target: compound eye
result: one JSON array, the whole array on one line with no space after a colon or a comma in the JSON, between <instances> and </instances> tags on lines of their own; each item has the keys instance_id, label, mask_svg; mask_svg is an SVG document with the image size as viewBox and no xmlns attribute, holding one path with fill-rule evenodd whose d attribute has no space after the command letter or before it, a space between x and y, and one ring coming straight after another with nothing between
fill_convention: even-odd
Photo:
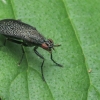
<instances>
[{"instance_id":1,"label":"compound eye","mask_svg":"<svg viewBox=\"0 0 100 100\"><path fill-rule=\"evenodd\" d=\"M49 48L51 43L48 42L46 44Z\"/></svg>"},{"instance_id":2,"label":"compound eye","mask_svg":"<svg viewBox=\"0 0 100 100\"><path fill-rule=\"evenodd\" d=\"M48 39L48 42L46 43L50 49L51 48L53 47L53 40L52 39Z\"/></svg>"},{"instance_id":3,"label":"compound eye","mask_svg":"<svg viewBox=\"0 0 100 100\"><path fill-rule=\"evenodd\" d=\"M53 44L53 40L52 39L48 39L50 42L51 43Z\"/></svg>"}]
</instances>

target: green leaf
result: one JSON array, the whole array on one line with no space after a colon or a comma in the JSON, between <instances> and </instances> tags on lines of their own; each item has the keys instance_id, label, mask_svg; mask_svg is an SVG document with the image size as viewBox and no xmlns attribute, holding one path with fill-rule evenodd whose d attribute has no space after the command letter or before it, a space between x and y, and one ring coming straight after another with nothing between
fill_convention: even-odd
<instances>
[{"instance_id":1,"label":"green leaf","mask_svg":"<svg viewBox=\"0 0 100 100\"><path fill-rule=\"evenodd\" d=\"M100 100L100 90L99 86L100 82L99 79L100 67L100 48L99 44L100 40L99 23L100 19L99 17L100 1L98 0L95 1L91 0L84 1L84 0L77 1L79 0L28 0L30 1L24 0L0 0L0 19L7 19L12 18L18 20L20 20L37 28L38 31L47 38L51 38L55 44L61 44L61 47L55 48L56 52L53 51L53 58L59 63L63 65L63 68L56 66L50 59L50 54L46 51L41 48L37 49L39 53L44 56L45 60L44 67L44 75L46 82L43 81L41 75L41 71L40 67L43 60L37 57L33 50L34 47L24 47L25 55L23 60L20 66L18 66L18 62L19 62L21 58L22 52L20 45L7 41L6 46L1 46L0 51L0 97L4 100ZM0 36L0 45L3 45L5 38L6 37Z\"/></svg>"}]
</instances>

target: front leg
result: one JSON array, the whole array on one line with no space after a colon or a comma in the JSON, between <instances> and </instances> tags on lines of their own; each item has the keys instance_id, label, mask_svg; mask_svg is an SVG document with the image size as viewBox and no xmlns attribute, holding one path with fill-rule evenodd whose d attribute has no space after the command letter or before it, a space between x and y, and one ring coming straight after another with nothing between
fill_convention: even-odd
<instances>
[{"instance_id":1,"label":"front leg","mask_svg":"<svg viewBox=\"0 0 100 100\"><path fill-rule=\"evenodd\" d=\"M34 51L36 54L37 55L42 59L43 59L43 61L41 65L41 68L42 78L45 82L44 73L43 75L43 70L44 60L45 60L43 56L40 54L39 53L37 50L38 47L34 47Z\"/></svg>"},{"instance_id":2,"label":"front leg","mask_svg":"<svg viewBox=\"0 0 100 100\"><path fill-rule=\"evenodd\" d=\"M53 58L52 55L52 51L51 53L51 59L57 66L62 67L64 67L62 65L57 63Z\"/></svg>"}]
</instances>

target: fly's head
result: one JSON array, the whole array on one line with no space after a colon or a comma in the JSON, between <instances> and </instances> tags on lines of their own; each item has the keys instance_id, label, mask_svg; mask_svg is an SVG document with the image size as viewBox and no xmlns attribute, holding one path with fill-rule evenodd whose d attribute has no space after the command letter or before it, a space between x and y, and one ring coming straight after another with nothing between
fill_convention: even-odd
<instances>
[{"instance_id":1,"label":"fly's head","mask_svg":"<svg viewBox=\"0 0 100 100\"><path fill-rule=\"evenodd\" d=\"M51 39L49 39L47 40L43 43L42 43L41 47L46 50L50 52L52 52L52 48L54 51L54 47L57 47L61 45L54 45L53 40Z\"/></svg>"}]
</instances>

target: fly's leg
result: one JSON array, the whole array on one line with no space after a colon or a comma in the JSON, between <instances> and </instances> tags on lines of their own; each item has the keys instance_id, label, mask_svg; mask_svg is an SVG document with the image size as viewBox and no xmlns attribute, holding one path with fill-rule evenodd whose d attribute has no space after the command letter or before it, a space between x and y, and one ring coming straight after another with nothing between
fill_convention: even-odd
<instances>
[{"instance_id":1,"label":"fly's leg","mask_svg":"<svg viewBox=\"0 0 100 100\"><path fill-rule=\"evenodd\" d=\"M62 67L64 67L62 65L57 63L53 58L52 55L52 51L51 53L51 59L57 66Z\"/></svg>"},{"instance_id":2,"label":"fly's leg","mask_svg":"<svg viewBox=\"0 0 100 100\"><path fill-rule=\"evenodd\" d=\"M22 55L20 60L18 64L19 65L20 65L23 59L25 53L23 47L23 46L27 46L28 45L23 42L10 38L6 38L5 42L4 43L5 46L7 40L11 41L12 42L19 44L21 44L22 51Z\"/></svg>"},{"instance_id":3,"label":"fly's leg","mask_svg":"<svg viewBox=\"0 0 100 100\"><path fill-rule=\"evenodd\" d=\"M8 38L7 37L4 41L3 45L0 45L0 47L1 47L5 46Z\"/></svg>"},{"instance_id":4,"label":"fly's leg","mask_svg":"<svg viewBox=\"0 0 100 100\"><path fill-rule=\"evenodd\" d=\"M44 60L45 60L43 56L42 55L38 53L37 48L39 47L34 47L34 51L38 57L39 56L42 60L43 58L43 61L41 65L41 69L42 77L43 81L45 81L44 74L43 75L43 70Z\"/></svg>"},{"instance_id":5,"label":"fly's leg","mask_svg":"<svg viewBox=\"0 0 100 100\"><path fill-rule=\"evenodd\" d=\"M4 42L4 46L5 46L8 38L6 38Z\"/></svg>"},{"instance_id":6,"label":"fly's leg","mask_svg":"<svg viewBox=\"0 0 100 100\"><path fill-rule=\"evenodd\" d=\"M15 39L10 38L6 38L5 42L4 43L5 45L7 40L8 40L15 43L20 44L24 45L22 44L24 43L20 41Z\"/></svg>"},{"instance_id":7,"label":"fly's leg","mask_svg":"<svg viewBox=\"0 0 100 100\"><path fill-rule=\"evenodd\" d=\"M21 63L22 62L25 52L22 45L21 44L22 51L22 55L20 60L18 64L19 67Z\"/></svg>"},{"instance_id":8,"label":"fly's leg","mask_svg":"<svg viewBox=\"0 0 100 100\"><path fill-rule=\"evenodd\" d=\"M4 47L6 44L7 40L18 44L23 44L23 42L10 38L6 38L4 42Z\"/></svg>"}]
</instances>

